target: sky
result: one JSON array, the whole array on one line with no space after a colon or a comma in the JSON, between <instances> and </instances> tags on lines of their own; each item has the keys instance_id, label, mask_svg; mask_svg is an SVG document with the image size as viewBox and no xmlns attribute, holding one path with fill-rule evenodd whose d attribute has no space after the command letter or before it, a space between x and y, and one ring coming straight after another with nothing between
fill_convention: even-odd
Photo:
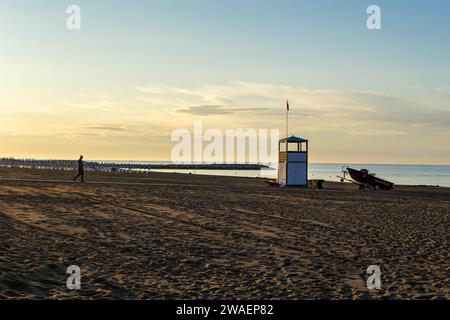
<instances>
[{"instance_id":1,"label":"sky","mask_svg":"<svg viewBox=\"0 0 450 320\"><path fill-rule=\"evenodd\" d=\"M182 128L192 130L194 121L203 121L204 128L231 129L241 128L278 129L284 135L286 98L291 105L289 133L310 139L310 161L322 163L375 163L450 164L450 2L446 0L369 0L132 0L128 1L114 0L0 0L0 157L72 159L83 153L88 160L140 160L169 161L174 144L170 138L173 131ZM66 27L67 7L74 4L81 8L81 30L70 30ZM377 4L381 10L381 30L369 30L366 25L368 5Z\"/></svg>"}]
</instances>

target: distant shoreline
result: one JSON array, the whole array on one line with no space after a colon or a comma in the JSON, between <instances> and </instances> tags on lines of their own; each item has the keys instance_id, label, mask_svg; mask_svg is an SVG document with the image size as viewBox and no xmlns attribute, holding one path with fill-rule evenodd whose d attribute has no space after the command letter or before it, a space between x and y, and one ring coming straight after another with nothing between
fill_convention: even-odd
<instances>
[{"instance_id":1,"label":"distant shoreline","mask_svg":"<svg viewBox=\"0 0 450 320\"><path fill-rule=\"evenodd\" d=\"M85 161L85 166L86 170L103 171L138 170L220 170L252 170L271 169L268 166L260 164L238 164L216 163L210 163L194 164L182 163L178 164L174 163L169 163L165 164L161 163L144 163L122 162ZM72 169L77 167L77 161L71 160L44 160L24 159L4 158L0 160L0 166L7 167L20 167L55 169Z\"/></svg>"},{"instance_id":2,"label":"distant shoreline","mask_svg":"<svg viewBox=\"0 0 450 320\"><path fill-rule=\"evenodd\" d=\"M226 164L194 163L176 164L169 162L145 162L113 161L85 161L85 171L100 172L133 172L144 174L151 172L171 172L219 176L233 176L255 178L262 178L277 179L277 169L260 164ZM392 181L397 185L417 185L450 187L450 165L407 165L353 164L346 164L356 169L366 169L380 177ZM0 158L0 167L60 170L75 170L78 166L76 160L44 160L26 159ZM337 182L341 179L337 178L345 164L325 164L309 163L309 179L320 179Z\"/></svg>"},{"instance_id":3,"label":"distant shoreline","mask_svg":"<svg viewBox=\"0 0 450 320\"><path fill-rule=\"evenodd\" d=\"M276 171L272 169L275 175L271 177L259 175L247 176L244 172L259 172L259 170L210 170L206 169L202 170L172 170L157 169L153 170L121 170L117 171L101 170L92 170L87 176L89 182L96 182L95 177L99 174L114 177L113 181L122 182L132 177L139 179L148 175L166 177L181 175L186 176L196 176L198 177L224 179L228 178L233 179L244 179L259 180L276 178ZM41 177L46 177L50 180L43 179L42 182L62 182L66 181L72 183L71 178L72 172L77 168L69 168L61 169L38 167L11 167L0 165L0 182L7 181L20 181L39 182L41 179L35 179L36 174ZM400 183L395 184L394 190L405 187L422 188L430 188L449 189L450 185L436 184L410 183ZM352 185L348 182L341 183L341 181L318 177L311 173L308 180L320 179L324 180L326 185ZM16 175L23 176L29 176L29 179L16 179ZM245 174L238 174L242 171Z\"/></svg>"},{"instance_id":4,"label":"distant shoreline","mask_svg":"<svg viewBox=\"0 0 450 320\"><path fill-rule=\"evenodd\" d=\"M319 165L340 165L357 166L361 165L378 166L413 166L436 167L446 167L450 166L450 163L446 164L433 164L411 163L382 163L348 162L310 162L310 164ZM94 159L92 160L86 160L86 163L115 164L119 165L130 164L141 164L164 165L174 164L174 162L167 160L160 160L162 161L154 160L112 160ZM26 158L28 157L19 158L4 156L0 157L0 165L3 161L10 160L18 161L39 162L76 162L76 159L63 159L41 158ZM185 163L182 165L207 165L212 164L207 162L202 163L198 162L194 162L190 163ZM254 163L250 164L246 163L236 163L235 165L255 165L266 166L262 163ZM213 164L222 165L226 165L226 163L211 163Z\"/></svg>"}]
</instances>

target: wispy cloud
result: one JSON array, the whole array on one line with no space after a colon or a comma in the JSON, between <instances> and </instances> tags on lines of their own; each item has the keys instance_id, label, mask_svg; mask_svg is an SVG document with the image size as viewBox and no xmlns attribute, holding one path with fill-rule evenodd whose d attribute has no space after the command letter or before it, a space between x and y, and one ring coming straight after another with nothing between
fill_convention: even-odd
<instances>
[{"instance_id":1,"label":"wispy cloud","mask_svg":"<svg viewBox=\"0 0 450 320\"><path fill-rule=\"evenodd\" d=\"M237 113L242 112L256 112L269 111L269 108L228 108L223 106L215 105L202 105L198 106L192 106L175 110L180 113L184 113L194 115L204 116L217 115L228 115Z\"/></svg>"},{"instance_id":2,"label":"wispy cloud","mask_svg":"<svg viewBox=\"0 0 450 320\"><path fill-rule=\"evenodd\" d=\"M234 112L229 109L222 107L224 106L212 105L202 105L198 106L192 106L185 108L175 110L180 113L184 113L188 114L205 116L210 115L217 115L230 114Z\"/></svg>"},{"instance_id":3,"label":"wispy cloud","mask_svg":"<svg viewBox=\"0 0 450 320\"><path fill-rule=\"evenodd\" d=\"M59 104L68 107L86 110L97 111L110 111L117 107L119 103L116 98L107 95L103 95L95 96L83 94L79 94L75 97L77 101L60 101Z\"/></svg>"},{"instance_id":4,"label":"wispy cloud","mask_svg":"<svg viewBox=\"0 0 450 320\"><path fill-rule=\"evenodd\" d=\"M292 86L241 82L235 82L220 85L208 85L186 88L161 84L153 84L137 87L125 97L120 98L107 95L91 95L83 94L73 97L73 101L62 102L63 108L56 109L52 116L45 115L39 116L42 124L60 132L67 132L71 126L75 134L82 128L92 131L102 131L102 135L134 134L139 135L168 135L176 128L189 126L195 118L202 117L208 121L208 125L221 128L247 127L284 128L285 101L289 98L291 109L292 127L305 132L339 132L352 135L384 136L402 136L426 127L447 132L450 130L450 103L444 99L436 106L385 93L362 91L328 90L318 90ZM16 126L27 119L24 131L32 120L24 117L8 115L16 120ZM13 130L4 123L4 132Z\"/></svg>"},{"instance_id":5,"label":"wispy cloud","mask_svg":"<svg viewBox=\"0 0 450 320\"><path fill-rule=\"evenodd\" d=\"M129 129L121 127L102 126L89 126L91 127L86 127L86 129L95 130L106 131L121 132L125 132L130 131Z\"/></svg>"},{"instance_id":6,"label":"wispy cloud","mask_svg":"<svg viewBox=\"0 0 450 320\"><path fill-rule=\"evenodd\" d=\"M158 152L161 160L170 156L170 133L179 128L192 129L193 120L203 119L205 127L221 129L244 128L278 128L283 131L285 123L286 98L290 103L290 132L314 140L316 159L327 159L332 152L334 159L341 159L342 150L358 143L358 152L352 153L361 159L369 159L376 147L382 150L405 156L415 154L417 144L425 145L428 151L426 156L431 158L433 153L442 162L448 161L448 153L443 153L441 148L428 143L429 139L434 139L433 143L448 147L447 137L450 133L450 105L445 92L434 92L433 100L427 101L381 92L342 90L319 90L293 86L239 82L225 84L183 88L175 86L154 84L136 87L120 97L84 94L68 98L50 111L30 113L9 112L0 114L0 134L4 137L9 136L11 146L20 140L24 147L30 141L45 140L50 151L52 139L58 139L60 148L70 149L61 139L67 139L82 146L87 144L94 153L99 145L105 154L115 154L119 144L121 151L150 159L153 152ZM144 150L148 144L154 147Z\"/></svg>"},{"instance_id":7,"label":"wispy cloud","mask_svg":"<svg viewBox=\"0 0 450 320\"><path fill-rule=\"evenodd\" d=\"M308 121L304 126L313 130L327 130L331 129L348 133L373 135L386 134L407 134L408 130L405 126L413 125L440 126L448 127L449 111L444 108L436 108L413 101L409 101L407 98L384 93L363 91L325 90L315 90L299 87L280 85L235 82L225 85L207 85L196 88L187 89L165 85L157 85L141 86L137 88L138 92L145 94L141 99L147 102L149 107L163 101L169 108L177 113L188 114L192 116L215 116L228 117L234 122L238 121L242 124L242 119L237 119L235 113L246 111L255 113L253 118L250 116L245 119L249 124L274 121L279 122L284 109L285 100L289 98L292 108L292 117Z\"/></svg>"}]
</instances>

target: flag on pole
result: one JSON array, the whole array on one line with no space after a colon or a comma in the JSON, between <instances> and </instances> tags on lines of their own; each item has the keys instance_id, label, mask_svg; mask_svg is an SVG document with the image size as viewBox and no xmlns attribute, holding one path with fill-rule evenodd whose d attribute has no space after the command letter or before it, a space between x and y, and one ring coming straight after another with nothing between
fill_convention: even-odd
<instances>
[{"instance_id":1,"label":"flag on pole","mask_svg":"<svg viewBox=\"0 0 450 320\"><path fill-rule=\"evenodd\" d=\"M289 124L288 120L289 121L288 117L289 115L289 110L290 108L288 98L287 100L287 104L286 119L286 137L288 137Z\"/></svg>"}]
</instances>

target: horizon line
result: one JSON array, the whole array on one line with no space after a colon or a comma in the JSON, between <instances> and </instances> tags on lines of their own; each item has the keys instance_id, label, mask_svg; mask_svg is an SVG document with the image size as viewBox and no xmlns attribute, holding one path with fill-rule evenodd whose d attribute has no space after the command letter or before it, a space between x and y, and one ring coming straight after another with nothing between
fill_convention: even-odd
<instances>
[{"instance_id":1,"label":"horizon line","mask_svg":"<svg viewBox=\"0 0 450 320\"><path fill-rule=\"evenodd\" d=\"M373 165L396 166L450 166L450 163L444 164L435 164L413 163L381 163L347 162L309 162L309 164L328 165ZM157 162L168 163L176 164L178 163L168 160L134 160L112 159L108 160L104 159L94 159L90 160L85 160L85 162L112 162L117 161L122 163L133 162L148 162L159 163ZM59 158L30 158L26 157L20 158L1 156L0 160L12 159L22 161L77 161L78 159L73 158L69 159ZM180 163L180 165L185 164L238 164L257 165L261 165L268 164L263 162L253 163L248 163L246 162L242 163L232 162L234 163L220 162L197 162L193 161L189 162Z\"/></svg>"}]
</instances>

